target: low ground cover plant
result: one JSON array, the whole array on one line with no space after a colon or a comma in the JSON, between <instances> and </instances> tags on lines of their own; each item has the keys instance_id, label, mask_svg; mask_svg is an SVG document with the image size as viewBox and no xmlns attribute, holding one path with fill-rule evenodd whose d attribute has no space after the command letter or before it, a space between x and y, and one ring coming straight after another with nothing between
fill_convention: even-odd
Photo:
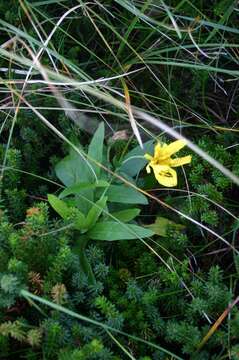
<instances>
[{"instance_id":1,"label":"low ground cover plant","mask_svg":"<svg viewBox=\"0 0 239 360\"><path fill-rule=\"evenodd\" d=\"M0 113L0 359L115 360L127 359L148 360L173 359L218 360L239 358L239 342L238 279L239 275L238 216L239 155L238 144L238 31L237 27L238 5L236 1L133 1L123 0L86 2L69 0L13 1L10 8L8 3L0 0L0 24L1 28L0 71L1 88Z\"/></svg>"}]
</instances>

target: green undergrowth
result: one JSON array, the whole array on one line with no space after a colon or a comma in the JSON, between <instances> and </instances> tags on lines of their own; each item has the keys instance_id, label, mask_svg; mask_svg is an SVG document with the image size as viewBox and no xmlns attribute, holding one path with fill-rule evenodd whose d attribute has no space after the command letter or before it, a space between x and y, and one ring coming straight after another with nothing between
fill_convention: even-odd
<instances>
[{"instance_id":1,"label":"green undergrowth","mask_svg":"<svg viewBox=\"0 0 239 360\"><path fill-rule=\"evenodd\" d=\"M0 1L1 48L0 53L1 106L0 121L0 353L0 359L91 360L119 360L127 359L148 360L175 359L210 360L239 359L239 332L238 289L239 267L238 232L238 185L225 175L226 168L239 178L238 121L238 31L237 26L238 4L233 0L209 1L139 1L119 0L103 2L69 1L12 1L12 8L6 1ZM173 141L170 132L138 115L140 111L162 121L204 151L201 156L189 146L180 151L180 156L192 155L191 163L177 169L178 183L176 188L166 188L158 183L153 173L147 174L144 153L153 154L157 140L168 144ZM140 136L132 126L132 113L137 121ZM43 45L55 25L52 37ZM137 140L139 136L143 144L143 150ZM32 59L40 51L39 60ZM208 162L205 153L211 157Z\"/></svg>"}]
</instances>

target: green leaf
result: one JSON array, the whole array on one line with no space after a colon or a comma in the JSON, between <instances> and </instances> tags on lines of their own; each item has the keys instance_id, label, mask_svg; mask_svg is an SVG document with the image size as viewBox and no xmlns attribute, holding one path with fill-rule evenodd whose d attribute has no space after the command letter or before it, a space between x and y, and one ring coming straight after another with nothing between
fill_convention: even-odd
<instances>
[{"instance_id":1,"label":"green leaf","mask_svg":"<svg viewBox=\"0 0 239 360\"><path fill-rule=\"evenodd\" d=\"M142 168L146 166L147 162L147 160L143 158L138 158L138 156L144 156L145 153L149 153L152 154L154 150L154 142L155 141L151 140L144 144L144 150L139 146L135 147L134 149L129 152L123 160L122 164L119 169L119 171L124 173L132 177L136 176Z\"/></svg>"},{"instance_id":2,"label":"green leaf","mask_svg":"<svg viewBox=\"0 0 239 360\"><path fill-rule=\"evenodd\" d=\"M81 156L75 151L71 149L70 154L60 161L55 167L57 177L61 180L64 185L68 187L74 185L78 183L88 183L88 182L92 183L96 180L87 160L82 156ZM80 152L82 150L79 148Z\"/></svg>"},{"instance_id":3,"label":"green leaf","mask_svg":"<svg viewBox=\"0 0 239 360\"><path fill-rule=\"evenodd\" d=\"M70 209L65 202L59 199L59 198L52 194L48 194L48 200L53 209L65 220L69 218L71 211Z\"/></svg>"},{"instance_id":4,"label":"green leaf","mask_svg":"<svg viewBox=\"0 0 239 360\"><path fill-rule=\"evenodd\" d=\"M68 187L81 183L95 183L96 179L89 165L85 159L80 156L77 152L71 149L70 155L66 157L57 164L55 168L56 173L59 179ZM93 202L94 188L89 188L81 191L81 196L77 200L77 207L85 214L87 214L91 206L90 202Z\"/></svg>"},{"instance_id":5,"label":"green leaf","mask_svg":"<svg viewBox=\"0 0 239 360\"><path fill-rule=\"evenodd\" d=\"M75 211L74 212L73 223L74 221L74 228L78 230L81 230L82 233L86 232L88 230L86 222L86 218L83 213L78 210L79 209L74 208Z\"/></svg>"},{"instance_id":6,"label":"green leaf","mask_svg":"<svg viewBox=\"0 0 239 360\"><path fill-rule=\"evenodd\" d=\"M105 123L101 122L93 137L89 146L88 151L89 158L91 158L95 160L99 163L102 164L103 150L104 134L105 134L104 124ZM97 176L98 177L99 177L101 169L98 165L91 162L91 164Z\"/></svg>"},{"instance_id":7,"label":"green leaf","mask_svg":"<svg viewBox=\"0 0 239 360\"><path fill-rule=\"evenodd\" d=\"M73 207L69 207L66 203L54 195L50 194L48 194L48 200L50 204L57 213L65 220L70 220L74 223L74 227L79 230L86 230L86 219L83 213L81 213L78 209Z\"/></svg>"},{"instance_id":8,"label":"green leaf","mask_svg":"<svg viewBox=\"0 0 239 360\"><path fill-rule=\"evenodd\" d=\"M89 211L86 218L86 225L87 229L89 229L93 227L96 223L101 214L105 207L107 202L107 196L102 196L92 207Z\"/></svg>"},{"instance_id":9,"label":"green leaf","mask_svg":"<svg viewBox=\"0 0 239 360\"><path fill-rule=\"evenodd\" d=\"M79 194L82 190L89 189L94 189L98 187L105 187L109 186L109 184L108 182L103 180L99 180L98 182L92 183L82 183L82 182L68 187L61 192L59 196L61 199L69 195L74 195Z\"/></svg>"},{"instance_id":10,"label":"green leaf","mask_svg":"<svg viewBox=\"0 0 239 360\"><path fill-rule=\"evenodd\" d=\"M110 185L107 191L108 201L111 202L121 203L132 204L148 204L148 200L147 200L146 196L145 196L135 189L131 187L124 185Z\"/></svg>"},{"instance_id":11,"label":"green leaf","mask_svg":"<svg viewBox=\"0 0 239 360\"><path fill-rule=\"evenodd\" d=\"M149 237L154 235L153 231L137 225L129 224L122 224L115 222L108 221L104 222L98 222L87 234L91 239L96 240L110 241L123 240L127 240L132 239Z\"/></svg>"},{"instance_id":12,"label":"green leaf","mask_svg":"<svg viewBox=\"0 0 239 360\"><path fill-rule=\"evenodd\" d=\"M184 226L176 223L166 218L162 217L157 217L154 223L149 225L147 225L147 228L151 229L154 233L158 235L163 237L167 237L168 228L178 230L182 230L186 227Z\"/></svg>"},{"instance_id":13,"label":"green leaf","mask_svg":"<svg viewBox=\"0 0 239 360\"><path fill-rule=\"evenodd\" d=\"M131 208L133 209L128 209L119 211L117 212L111 213L112 217L113 216L120 221L124 222L128 222L132 220L137 216L138 216L141 210L136 208Z\"/></svg>"}]
</instances>

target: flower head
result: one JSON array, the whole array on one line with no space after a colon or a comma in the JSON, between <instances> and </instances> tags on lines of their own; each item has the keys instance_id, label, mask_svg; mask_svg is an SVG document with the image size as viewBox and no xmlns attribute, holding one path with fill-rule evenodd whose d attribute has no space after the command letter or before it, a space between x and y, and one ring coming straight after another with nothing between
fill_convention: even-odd
<instances>
[{"instance_id":1,"label":"flower head","mask_svg":"<svg viewBox=\"0 0 239 360\"><path fill-rule=\"evenodd\" d=\"M149 162L146 168L147 173L150 173L152 167L155 177L160 184L167 187L173 187L177 185L177 175L176 171L171 168L181 166L187 164L191 162L191 157L190 155L179 158L172 159L171 156L177 152L181 149L186 145L186 141L181 139L182 140L177 140L168 145L164 144L157 143L154 150L154 157L146 153L144 156Z\"/></svg>"}]
</instances>

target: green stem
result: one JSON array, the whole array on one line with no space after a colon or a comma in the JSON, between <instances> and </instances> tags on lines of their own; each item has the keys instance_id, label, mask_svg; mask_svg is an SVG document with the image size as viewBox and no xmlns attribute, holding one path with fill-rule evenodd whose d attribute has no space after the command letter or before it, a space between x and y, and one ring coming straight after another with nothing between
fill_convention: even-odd
<instances>
[{"instance_id":1,"label":"green stem","mask_svg":"<svg viewBox=\"0 0 239 360\"><path fill-rule=\"evenodd\" d=\"M88 236L81 236L78 243L79 255L80 264L82 269L84 273L87 277L89 281L90 284L92 285L96 283L95 277L92 270L91 266L86 256L85 250L89 240L87 237Z\"/></svg>"}]
</instances>

